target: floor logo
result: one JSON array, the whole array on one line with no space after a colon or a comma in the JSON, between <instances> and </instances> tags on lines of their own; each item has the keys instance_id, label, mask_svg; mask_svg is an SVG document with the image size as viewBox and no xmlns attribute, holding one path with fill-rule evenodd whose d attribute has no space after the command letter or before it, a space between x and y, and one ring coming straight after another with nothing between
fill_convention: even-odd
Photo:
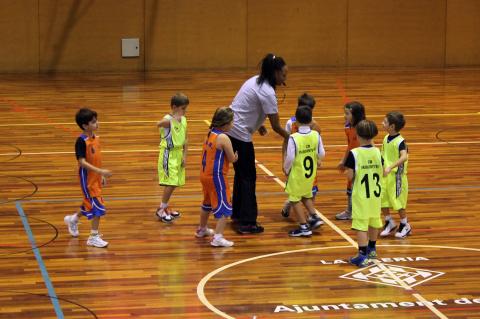
<instances>
[{"instance_id":1,"label":"floor logo","mask_svg":"<svg viewBox=\"0 0 480 319\"><path fill-rule=\"evenodd\" d=\"M408 286L413 287L445 274L443 272L439 272L428 270L385 264L381 264L384 266L396 276L408 285ZM341 276L340 278L380 284L393 286L402 288L402 286L395 281L388 272L373 264L373 265L357 270Z\"/></svg>"}]
</instances>

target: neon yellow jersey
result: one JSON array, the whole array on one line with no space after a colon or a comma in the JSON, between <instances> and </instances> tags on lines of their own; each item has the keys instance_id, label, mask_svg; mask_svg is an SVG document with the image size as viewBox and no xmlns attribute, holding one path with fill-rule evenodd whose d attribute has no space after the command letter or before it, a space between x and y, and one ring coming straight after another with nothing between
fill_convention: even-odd
<instances>
[{"instance_id":1,"label":"neon yellow jersey","mask_svg":"<svg viewBox=\"0 0 480 319\"><path fill-rule=\"evenodd\" d=\"M295 153L295 157L293 161L291 169L289 173L286 189L285 189L288 194L294 194L302 198L304 194L311 194L313 183L314 183L317 171L319 136L318 132L314 131L311 131L307 133L295 133L291 135L295 143L296 148Z\"/></svg>"},{"instance_id":2,"label":"neon yellow jersey","mask_svg":"<svg viewBox=\"0 0 480 319\"><path fill-rule=\"evenodd\" d=\"M381 211L381 191L382 193L381 181L383 174L382 160L380 150L375 147L359 147L352 150L355 160L355 174L352 193L352 218L361 219L379 218Z\"/></svg>"},{"instance_id":3,"label":"neon yellow jersey","mask_svg":"<svg viewBox=\"0 0 480 319\"><path fill-rule=\"evenodd\" d=\"M384 160L384 167L388 167L399 160L400 156L399 146L405 139L400 135L397 136L388 143L388 139L389 135L386 135L383 140L382 149L381 153ZM396 167L391 171L394 173L407 174L408 160L398 167Z\"/></svg>"},{"instance_id":4,"label":"neon yellow jersey","mask_svg":"<svg viewBox=\"0 0 480 319\"><path fill-rule=\"evenodd\" d=\"M160 148L167 149L173 149L182 148L185 144L186 139L187 135L187 122L186 118L182 115L181 121L177 121L174 117L168 114L163 118L170 120L170 130L162 127L159 128L161 139L160 144Z\"/></svg>"}]
</instances>

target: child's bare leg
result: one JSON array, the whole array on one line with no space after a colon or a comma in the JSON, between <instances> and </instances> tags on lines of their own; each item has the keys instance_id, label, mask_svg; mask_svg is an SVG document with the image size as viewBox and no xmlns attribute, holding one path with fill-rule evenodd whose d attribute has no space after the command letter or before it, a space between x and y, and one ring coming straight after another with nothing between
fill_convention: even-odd
<instances>
[{"instance_id":1,"label":"child's bare leg","mask_svg":"<svg viewBox=\"0 0 480 319\"><path fill-rule=\"evenodd\" d=\"M295 213L297 220L300 224L306 224L306 220L305 215L302 209L302 204L301 206L300 202L292 202L292 208Z\"/></svg>"},{"instance_id":2,"label":"child's bare leg","mask_svg":"<svg viewBox=\"0 0 480 319\"><path fill-rule=\"evenodd\" d=\"M164 193L163 191L161 206L160 204L159 208L164 208L163 205L164 203L166 208L167 205L168 207L168 203L176 187L177 186L172 186L168 185L164 187Z\"/></svg>"},{"instance_id":3,"label":"child's bare leg","mask_svg":"<svg viewBox=\"0 0 480 319\"><path fill-rule=\"evenodd\" d=\"M227 217L223 216L221 218L217 219L217 223L214 236L212 242L211 240L211 245L217 247L230 247L234 245L233 241L226 240L223 236L224 231L227 220Z\"/></svg>"},{"instance_id":4,"label":"child's bare leg","mask_svg":"<svg viewBox=\"0 0 480 319\"><path fill-rule=\"evenodd\" d=\"M391 219L391 217L390 213L389 208L381 208L382 212L382 214L384 217L386 221L389 216Z\"/></svg>"},{"instance_id":5,"label":"child's bare leg","mask_svg":"<svg viewBox=\"0 0 480 319\"><path fill-rule=\"evenodd\" d=\"M407 218L407 214L405 209L400 209L398 212L401 219L405 219Z\"/></svg>"},{"instance_id":6,"label":"child's bare leg","mask_svg":"<svg viewBox=\"0 0 480 319\"><path fill-rule=\"evenodd\" d=\"M223 216L219 219L217 219L217 224L215 230L215 235L217 235L218 234L223 236L224 231L227 220L228 219L224 216Z\"/></svg>"},{"instance_id":7,"label":"child's bare leg","mask_svg":"<svg viewBox=\"0 0 480 319\"><path fill-rule=\"evenodd\" d=\"M368 234L368 240L371 241L377 241L379 232L379 229L375 228L369 227Z\"/></svg>"},{"instance_id":8,"label":"child's bare leg","mask_svg":"<svg viewBox=\"0 0 480 319\"><path fill-rule=\"evenodd\" d=\"M201 209L200 216L200 221L199 228L201 229L205 229L207 227L208 219L210 215L210 211L207 211L203 209Z\"/></svg>"},{"instance_id":9,"label":"child's bare leg","mask_svg":"<svg viewBox=\"0 0 480 319\"><path fill-rule=\"evenodd\" d=\"M100 218L99 216L95 216L91 221L91 226L92 234L98 234L98 231L100 222Z\"/></svg>"}]
</instances>

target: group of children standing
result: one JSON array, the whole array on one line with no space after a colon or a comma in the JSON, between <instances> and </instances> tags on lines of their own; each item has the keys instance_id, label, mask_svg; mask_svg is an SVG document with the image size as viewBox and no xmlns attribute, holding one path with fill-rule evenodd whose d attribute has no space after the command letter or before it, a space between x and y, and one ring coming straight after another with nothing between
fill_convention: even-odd
<instances>
[{"instance_id":1,"label":"group of children standing","mask_svg":"<svg viewBox=\"0 0 480 319\"><path fill-rule=\"evenodd\" d=\"M387 134L383 140L381 151L374 146L373 139L379 132L374 122L366 119L364 106L358 102L349 102L344 106L345 120L345 131L348 143L347 149L337 168L347 175L347 208L335 217L340 220L352 220L352 229L357 231L358 255L350 259L351 263L361 267L368 265L376 256L376 242L378 235L385 237L396 231L395 237L403 238L411 234L411 227L408 223L406 213L408 190L407 172L408 150L405 140L399 133L406 123L400 112L389 112L382 122ZM316 102L311 95L305 93L299 97L295 116L288 121L285 130L291 134L284 150L283 170L287 177L286 189L288 200L282 209L282 216L288 217L293 210L299 223L299 228L288 232L291 237L311 236L313 230L323 224L314 207L314 199L318 190L316 174L325 153L319 127L311 115ZM238 158L226 133L233 126L233 110L228 107L220 107L215 112L202 150L200 178L203 194L199 226L195 233L196 237L213 236L211 246L231 247L234 243L224 238L223 234L227 219L232 213L230 186L227 178L229 163L234 163ZM83 215L92 221L91 232L86 245L105 248L109 243L102 239L98 232L100 217L105 214L101 192L101 187L112 173L108 170L102 169L99 137L94 133L98 128L97 113L87 108L81 108L76 115L76 122L83 132L77 140L75 146L79 169L80 182L84 197L83 204L78 212L72 215L67 215L64 219L72 236L78 237L78 218ZM159 184L164 187L162 200L155 214L162 222L171 223L181 214L169 208L168 203L175 189L185 184L185 163L187 156L187 122L185 115L189 102L188 96L178 93L171 98L171 112L157 123L161 138L158 165ZM398 229L389 212L390 207L398 212L401 218ZM218 220L215 230L208 228L207 224L210 213ZM382 211L385 221L383 231L381 216ZM303 211L302 202L308 212Z\"/></svg>"}]
</instances>

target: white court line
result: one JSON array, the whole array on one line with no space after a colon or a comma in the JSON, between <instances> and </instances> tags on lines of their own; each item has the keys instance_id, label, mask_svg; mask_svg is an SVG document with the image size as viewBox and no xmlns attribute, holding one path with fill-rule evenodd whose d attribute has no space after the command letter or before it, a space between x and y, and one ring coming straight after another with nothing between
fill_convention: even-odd
<instances>
[{"instance_id":1,"label":"white court line","mask_svg":"<svg viewBox=\"0 0 480 319\"><path fill-rule=\"evenodd\" d=\"M440 145L463 144L480 144L480 141L469 141L447 142L411 142L407 145L432 145L436 146ZM145 153L158 152L158 148L153 149L144 149L122 150L102 150L102 153ZM22 152L21 155L53 155L70 154L74 154L74 151L59 151L57 152ZM254 148L257 150L276 149L281 149L281 146L259 146ZM346 144L333 144L329 145L324 145L325 148L331 148L346 147ZM11 152L9 153L0 153L0 156L15 156L19 154ZM202 148L189 148L188 151L202 151Z\"/></svg>"},{"instance_id":2,"label":"white court line","mask_svg":"<svg viewBox=\"0 0 480 319\"><path fill-rule=\"evenodd\" d=\"M338 227L325 216L315 209L316 213L320 216L325 223L326 223L345 239L354 247L358 248L357 244L351 237ZM407 283L397 276L380 262L378 260L374 260L374 262L378 267L384 271L400 285L407 291L411 291L413 289ZM445 315L427 301L424 297L417 293L411 294L418 300L424 303L427 308L441 319L449 319ZM264 165L259 163L256 161L258 167L259 167L269 176L275 176L272 172L267 169ZM284 187L285 184L282 182L281 186Z\"/></svg>"}]
</instances>

